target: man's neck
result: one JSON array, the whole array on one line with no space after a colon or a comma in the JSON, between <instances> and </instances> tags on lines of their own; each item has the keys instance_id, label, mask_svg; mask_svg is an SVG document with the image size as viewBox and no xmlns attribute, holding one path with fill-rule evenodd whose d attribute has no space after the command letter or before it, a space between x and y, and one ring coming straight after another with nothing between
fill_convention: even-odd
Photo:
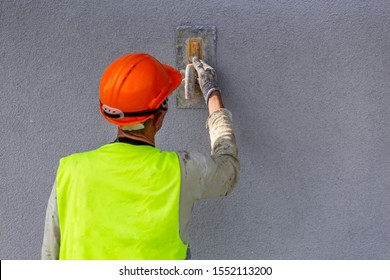
<instances>
[{"instance_id":1,"label":"man's neck","mask_svg":"<svg viewBox=\"0 0 390 280\"><path fill-rule=\"evenodd\" d=\"M118 129L118 132L117 137L120 138L128 138L130 139L139 141L144 142L153 146L155 146L155 138L153 133L148 133L143 129L144 130L134 131L124 131L120 129Z\"/></svg>"}]
</instances>

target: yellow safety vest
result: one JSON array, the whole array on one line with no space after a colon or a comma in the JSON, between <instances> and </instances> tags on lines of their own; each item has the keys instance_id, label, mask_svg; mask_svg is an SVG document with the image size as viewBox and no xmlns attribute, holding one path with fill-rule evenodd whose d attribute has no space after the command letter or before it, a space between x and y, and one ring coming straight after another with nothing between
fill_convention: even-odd
<instances>
[{"instance_id":1,"label":"yellow safety vest","mask_svg":"<svg viewBox=\"0 0 390 280\"><path fill-rule=\"evenodd\" d=\"M60 245L60 259L185 259L188 246L182 242L179 232L180 165L177 154L173 152L162 152L156 148L144 145L140 146L117 142L105 145L96 150L71 155L61 159L56 178L56 186L59 220L61 236Z\"/></svg>"}]
</instances>

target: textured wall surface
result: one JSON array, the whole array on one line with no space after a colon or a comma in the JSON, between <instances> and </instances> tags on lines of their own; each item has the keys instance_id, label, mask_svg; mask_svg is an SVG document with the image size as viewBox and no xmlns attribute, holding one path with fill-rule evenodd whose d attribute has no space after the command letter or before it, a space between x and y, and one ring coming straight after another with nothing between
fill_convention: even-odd
<instances>
[{"instance_id":1,"label":"textured wall surface","mask_svg":"<svg viewBox=\"0 0 390 280\"><path fill-rule=\"evenodd\" d=\"M39 259L47 200L54 179L59 158L71 153L95 148L114 139L115 128L104 122L98 111L98 88L100 76L107 65L116 58L126 53L143 51L152 54L165 63L175 65L175 28L179 25L215 25L218 31L217 52L218 73L225 104L233 114L242 167L241 180L232 195L226 198L203 201L196 205L189 233L194 259L390 259L390 2L383 0L296 1L278 0L260 1L238 0L160 1L24 0L16 1L2 0L0 6L0 193L0 259ZM207 153L209 149L208 135L204 126L207 115L206 110L176 110L173 97L166 123L158 137L158 146L170 150L195 150Z\"/></svg>"}]
</instances>

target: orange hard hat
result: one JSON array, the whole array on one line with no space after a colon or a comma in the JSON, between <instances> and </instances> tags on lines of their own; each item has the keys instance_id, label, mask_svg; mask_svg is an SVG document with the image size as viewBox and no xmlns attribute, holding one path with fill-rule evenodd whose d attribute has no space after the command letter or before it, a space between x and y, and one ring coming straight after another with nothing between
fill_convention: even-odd
<instances>
[{"instance_id":1,"label":"orange hard hat","mask_svg":"<svg viewBox=\"0 0 390 280\"><path fill-rule=\"evenodd\" d=\"M166 99L181 83L182 77L179 71L167 65L162 64L156 59L150 55L143 53L127 54L114 61L105 71L102 76L100 83L100 111L105 119L111 123L121 127L132 125L143 122L152 117L160 109L162 104Z\"/></svg>"}]
</instances>

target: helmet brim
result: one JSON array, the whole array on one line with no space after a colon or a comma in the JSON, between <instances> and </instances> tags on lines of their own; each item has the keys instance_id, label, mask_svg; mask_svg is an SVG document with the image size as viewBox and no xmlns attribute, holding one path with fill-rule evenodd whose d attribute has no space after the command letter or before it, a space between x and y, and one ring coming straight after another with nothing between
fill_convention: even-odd
<instances>
[{"instance_id":1,"label":"helmet brim","mask_svg":"<svg viewBox=\"0 0 390 280\"><path fill-rule=\"evenodd\" d=\"M177 88L179 87L183 79L181 73L176 69L168 65L164 64L162 64L162 65L168 74L170 78L170 86L167 92L167 97Z\"/></svg>"}]
</instances>

